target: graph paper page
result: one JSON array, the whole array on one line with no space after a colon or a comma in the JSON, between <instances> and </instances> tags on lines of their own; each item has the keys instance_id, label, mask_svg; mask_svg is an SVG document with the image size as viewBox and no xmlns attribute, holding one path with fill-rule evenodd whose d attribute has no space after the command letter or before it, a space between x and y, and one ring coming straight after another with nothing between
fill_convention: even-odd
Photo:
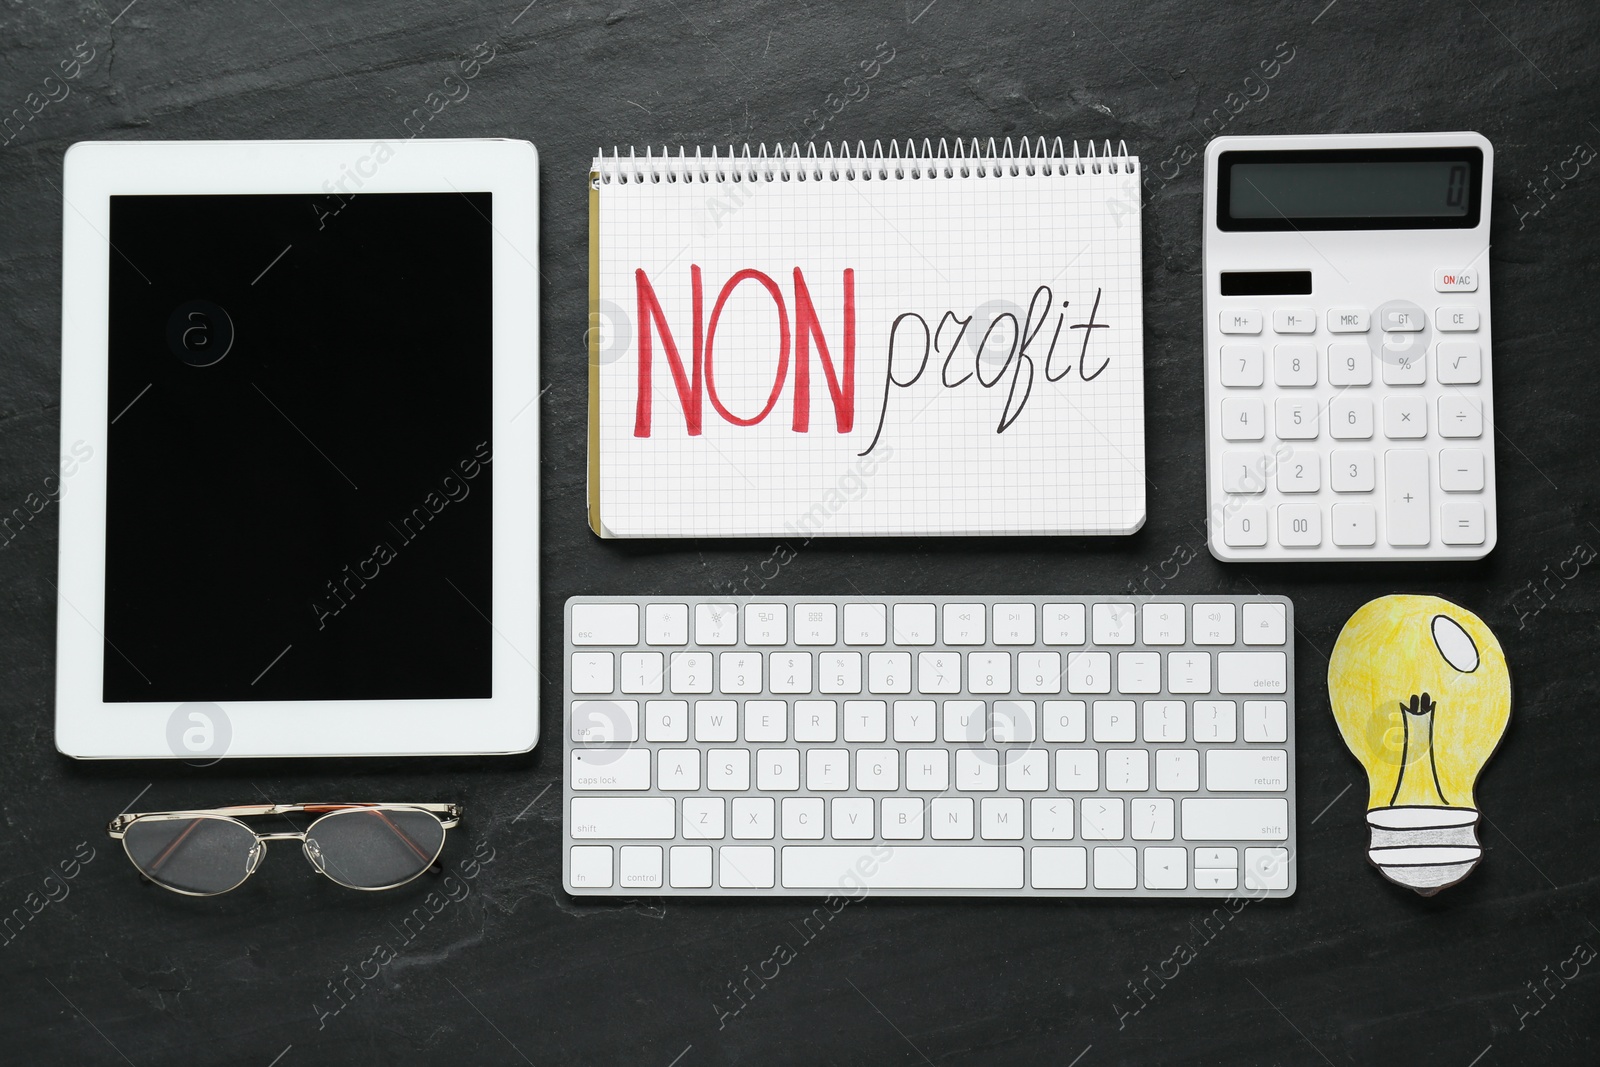
<instances>
[{"instance_id":1,"label":"graph paper page","mask_svg":"<svg viewBox=\"0 0 1600 1067\"><path fill-rule=\"evenodd\" d=\"M598 237L591 289L591 450L598 449L598 486L590 486L591 523L606 537L658 537L1130 533L1145 517L1140 217L1136 176L1125 162L1118 173L840 178L740 181L598 182L591 200Z\"/></svg>"}]
</instances>

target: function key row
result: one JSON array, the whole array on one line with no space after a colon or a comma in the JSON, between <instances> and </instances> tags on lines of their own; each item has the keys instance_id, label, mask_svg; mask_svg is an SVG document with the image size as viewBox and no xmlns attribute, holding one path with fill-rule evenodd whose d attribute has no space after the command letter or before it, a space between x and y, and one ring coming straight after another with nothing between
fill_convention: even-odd
<instances>
[{"instance_id":1,"label":"function key row","mask_svg":"<svg viewBox=\"0 0 1600 1067\"><path fill-rule=\"evenodd\" d=\"M1279 308L1272 312L1272 331L1281 334L1310 334L1316 332L1317 312L1310 308ZM1256 335L1262 334L1265 322L1262 311L1251 309L1228 309L1219 314L1219 329L1223 334ZM1442 332L1478 330L1480 325L1480 311L1473 306L1444 306L1436 309L1434 324ZM1326 329L1332 333L1367 333L1372 319L1368 310L1357 308L1333 308L1326 312ZM1378 326L1383 332L1419 332L1426 327L1425 315L1401 308L1384 311Z\"/></svg>"},{"instance_id":2,"label":"function key row","mask_svg":"<svg viewBox=\"0 0 1600 1067\"><path fill-rule=\"evenodd\" d=\"M741 606L729 603L680 603L638 604L574 604L571 642L579 646L689 645L692 619L694 644L709 646L736 645L742 617L744 643L754 646L925 645L943 644L1016 646L1105 644L1133 645L1138 631L1147 645L1234 645L1281 645L1286 642L1284 606L1276 603L1244 604L1242 631L1238 629L1235 603L1147 603L1138 608L1133 603L1060 604L1002 603L990 607L982 603L910 604L843 604L843 630L839 626L840 605L828 603L787 604L758 602Z\"/></svg>"}]
</instances>

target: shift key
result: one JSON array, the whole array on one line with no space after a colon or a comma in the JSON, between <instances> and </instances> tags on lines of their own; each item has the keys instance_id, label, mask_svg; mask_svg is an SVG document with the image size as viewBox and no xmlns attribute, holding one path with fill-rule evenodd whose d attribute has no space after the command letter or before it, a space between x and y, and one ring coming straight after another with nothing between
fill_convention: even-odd
<instances>
[{"instance_id":1,"label":"shift key","mask_svg":"<svg viewBox=\"0 0 1600 1067\"><path fill-rule=\"evenodd\" d=\"M1249 799L1245 798L1188 798L1181 801L1182 821L1182 838L1189 841L1288 840L1288 800L1280 798Z\"/></svg>"},{"instance_id":2,"label":"shift key","mask_svg":"<svg viewBox=\"0 0 1600 1067\"><path fill-rule=\"evenodd\" d=\"M1282 652L1220 652L1218 656L1218 692L1224 694L1281 693L1287 692L1287 655Z\"/></svg>"}]
</instances>

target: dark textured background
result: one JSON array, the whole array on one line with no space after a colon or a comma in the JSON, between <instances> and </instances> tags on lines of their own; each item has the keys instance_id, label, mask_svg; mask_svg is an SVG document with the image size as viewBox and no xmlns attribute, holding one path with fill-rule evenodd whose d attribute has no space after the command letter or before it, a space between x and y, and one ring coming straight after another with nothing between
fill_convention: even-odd
<instances>
[{"instance_id":1,"label":"dark textured background","mask_svg":"<svg viewBox=\"0 0 1600 1067\"><path fill-rule=\"evenodd\" d=\"M769 587L775 592L1114 592L1166 565L1176 592L1289 592L1298 604L1300 891L1292 901L1249 904L1209 942L1192 927L1208 910L1193 902L868 901L847 907L809 944L797 933L800 901L577 903L559 889L559 693L546 690L545 746L529 757L491 760L85 765L58 757L51 741L56 513L48 507L0 553L0 916L22 906L84 841L95 857L0 949L0 1060L35 1064L779 1064L1594 1064L1600 960L1536 1001L1525 984L1560 970L1582 941L1600 948L1594 688L1600 561L1535 600L1527 584L1554 574L1580 544L1600 545L1592 418L1600 403L1592 292L1597 160L1567 174L1597 146L1597 9L1582 3L1336 1L1210 5L1129 2L587 3L325 4L297 1L4 3L0 16L0 111L24 103L80 41L96 58L0 152L0 503L7 512L41 487L58 456L61 158L70 142L92 138L404 137L402 123L480 41L498 49L465 98L430 120L424 135L526 137L543 156L545 665L557 677L561 602L572 593L711 592L772 553L766 543L599 543L584 527L586 167L596 145L791 140L881 41L896 58L828 127L826 137L1042 135L1125 138L1150 170L1204 148L1204 118L1239 105L1247 77L1287 41L1295 58L1225 126L1232 133L1478 129L1496 145L1493 267L1501 539L1490 560L1472 565L1222 567L1203 550L1199 162L1184 166L1144 204L1150 522L1131 539L813 543ZM1359 774L1328 714L1322 666L1341 623L1365 599L1397 589L1434 591L1474 609L1499 631L1517 682L1511 732L1479 789L1487 857L1469 881L1428 902L1386 884L1364 863ZM418 894L350 894L317 877L285 847L238 893L203 902L140 886L102 825L137 796L143 809L249 801L259 797L463 799L469 814L448 855L492 854L470 889L408 940L396 929ZM783 941L796 957L721 1029L715 1004ZM1183 941L1198 954L1138 1015L1127 985ZM359 969L381 941L400 953L334 1016L327 984Z\"/></svg>"}]
</instances>

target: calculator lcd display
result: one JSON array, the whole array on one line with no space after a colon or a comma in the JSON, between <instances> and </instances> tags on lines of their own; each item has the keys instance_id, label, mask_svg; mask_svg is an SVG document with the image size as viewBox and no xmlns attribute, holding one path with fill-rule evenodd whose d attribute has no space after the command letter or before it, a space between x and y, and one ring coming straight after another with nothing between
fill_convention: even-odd
<instances>
[{"instance_id":1,"label":"calculator lcd display","mask_svg":"<svg viewBox=\"0 0 1600 1067\"><path fill-rule=\"evenodd\" d=\"M1218 218L1221 229L1235 230L1469 227L1477 224L1481 200L1482 156L1476 149L1340 150L1224 153L1219 162Z\"/></svg>"}]
</instances>

